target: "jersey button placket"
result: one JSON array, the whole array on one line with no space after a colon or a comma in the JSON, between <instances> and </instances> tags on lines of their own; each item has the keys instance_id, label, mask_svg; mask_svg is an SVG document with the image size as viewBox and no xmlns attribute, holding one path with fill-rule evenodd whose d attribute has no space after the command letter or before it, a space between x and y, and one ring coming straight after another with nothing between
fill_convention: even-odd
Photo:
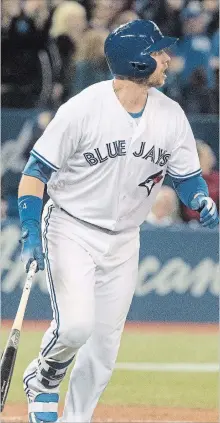
<instances>
[{"instance_id":1,"label":"jersey button placket","mask_svg":"<svg viewBox=\"0 0 220 423\"><path fill-rule=\"evenodd\" d=\"M117 220L120 221L124 219L126 217L124 216L120 216L120 202L125 200L127 199L127 195L123 192L122 194L121 190L125 188L125 183L123 183L127 180L127 176L131 176L129 175L133 173L130 171L129 170L127 174L126 171L128 167L129 157L129 155L131 150L131 146L133 137L133 134L129 139L127 143L126 156L125 155L126 161L125 159L123 170L122 168L121 181L119 190L118 203L118 216ZM129 125L133 127L133 124L131 120Z\"/></svg>"}]
</instances>

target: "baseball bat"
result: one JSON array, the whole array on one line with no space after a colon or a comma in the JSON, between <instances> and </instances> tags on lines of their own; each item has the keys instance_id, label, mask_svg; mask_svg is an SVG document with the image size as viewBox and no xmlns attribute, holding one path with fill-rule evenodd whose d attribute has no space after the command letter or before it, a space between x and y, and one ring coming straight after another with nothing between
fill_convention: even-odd
<instances>
[{"instance_id":1,"label":"baseball bat","mask_svg":"<svg viewBox=\"0 0 220 423\"><path fill-rule=\"evenodd\" d=\"M36 261L33 261L30 266L24 286L18 309L13 324L11 331L8 338L7 343L2 355L0 367L1 371L1 412L3 411L12 378L19 342L21 329L26 308L31 288L33 279L36 269L37 265Z\"/></svg>"}]
</instances>

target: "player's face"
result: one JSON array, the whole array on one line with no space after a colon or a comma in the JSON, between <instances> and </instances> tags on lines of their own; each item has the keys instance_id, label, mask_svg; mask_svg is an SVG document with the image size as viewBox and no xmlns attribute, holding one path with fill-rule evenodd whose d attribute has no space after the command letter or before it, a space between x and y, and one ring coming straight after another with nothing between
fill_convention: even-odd
<instances>
[{"instance_id":1,"label":"player's face","mask_svg":"<svg viewBox=\"0 0 220 423\"><path fill-rule=\"evenodd\" d=\"M147 81L147 85L150 87L159 87L164 85L166 77L166 71L169 65L170 59L171 61L170 57L165 50L160 50L162 51L152 53L151 55L157 63L157 65L156 69L153 74L149 77Z\"/></svg>"}]
</instances>

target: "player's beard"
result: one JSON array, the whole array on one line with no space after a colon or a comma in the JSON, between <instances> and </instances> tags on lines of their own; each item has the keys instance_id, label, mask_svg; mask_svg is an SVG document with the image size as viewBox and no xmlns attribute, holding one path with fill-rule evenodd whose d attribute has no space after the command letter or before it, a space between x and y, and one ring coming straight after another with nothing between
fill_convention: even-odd
<instances>
[{"instance_id":1,"label":"player's beard","mask_svg":"<svg viewBox=\"0 0 220 423\"><path fill-rule=\"evenodd\" d=\"M161 87L164 85L165 81L163 74L159 73L155 74L154 73L148 77L144 78L136 79L138 78L131 78L129 79L134 81L133 82L144 87L150 88L155 87Z\"/></svg>"},{"instance_id":2,"label":"player's beard","mask_svg":"<svg viewBox=\"0 0 220 423\"><path fill-rule=\"evenodd\" d=\"M165 74L163 72L157 73L159 72L154 72L153 74L149 76L146 80L146 84L149 88L154 87L162 87L165 83Z\"/></svg>"}]
</instances>

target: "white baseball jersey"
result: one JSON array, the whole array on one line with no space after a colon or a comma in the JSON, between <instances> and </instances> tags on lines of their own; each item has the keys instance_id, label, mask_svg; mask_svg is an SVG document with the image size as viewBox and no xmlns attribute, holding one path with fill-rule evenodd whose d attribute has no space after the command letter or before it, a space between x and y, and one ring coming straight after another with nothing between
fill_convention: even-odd
<instances>
[{"instance_id":1,"label":"white baseball jersey","mask_svg":"<svg viewBox=\"0 0 220 423\"><path fill-rule=\"evenodd\" d=\"M48 183L48 193L55 204L77 218L100 227L115 231L138 227L145 220L165 177L166 172L177 179L187 178L201 173L194 137L186 116L180 106L155 88L149 89L147 102L141 118L137 124L134 119L122 106L113 89L113 81L109 80L91 86L62 105L55 116L33 148L31 154L55 170Z\"/></svg>"}]
</instances>

